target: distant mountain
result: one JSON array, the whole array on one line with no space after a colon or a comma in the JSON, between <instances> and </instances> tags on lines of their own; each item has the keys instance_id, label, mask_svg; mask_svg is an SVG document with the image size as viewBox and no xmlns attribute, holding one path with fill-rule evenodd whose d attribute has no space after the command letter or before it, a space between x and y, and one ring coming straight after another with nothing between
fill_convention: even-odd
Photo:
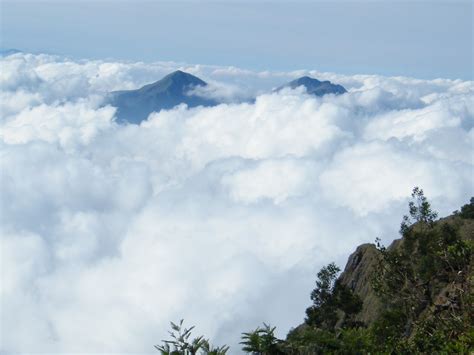
<instances>
[{"instance_id":1,"label":"distant mountain","mask_svg":"<svg viewBox=\"0 0 474 355\"><path fill-rule=\"evenodd\" d=\"M144 120L153 112L158 112L163 109L170 109L180 104L185 103L188 107L205 106L214 106L220 103L215 100L191 94L192 90L199 87L205 87L209 84L197 77L179 70L166 76L162 79L154 83L146 85L139 89L135 90L117 91L109 93L106 103L116 107L117 109L117 121L120 123L129 123L138 124ZM295 88L300 86L304 86L309 94L317 96L322 96L326 94L342 94L347 92L343 86L332 83L328 81L320 81L316 79L305 76L288 83L275 90L278 91L286 87Z\"/></svg>"},{"instance_id":2,"label":"distant mountain","mask_svg":"<svg viewBox=\"0 0 474 355\"><path fill-rule=\"evenodd\" d=\"M16 49L0 49L0 57L4 57L15 54L20 53L21 53L21 51Z\"/></svg>"},{"instance_id":3,"label":"distant mountain","mask_svg":"<svg viewBox=\"0 0 474 355\"><path fill-rule=\"evenodd\" d=\"M146 85L139 89L135 90L119 91L111 92L108 96L107 104L117 107L117 114L118 122L123 123L131 123L138 124L147 118L150 113L159 111L163 109L170 109L182 103L186 103L188 107L205 106L213 106L219 104L216 101L202 97L190 94L191 90L197 87L204 87L208 85L207 83L197 77L179 70L166 76L162 79L152 84Z\"/></svg>"},{"instance_id":4,"label":"distant mountain","mask_svg":"<svg viewBox=\"0 0 474 355\"><path fill-rule=\"evenodd\" d=\"M348 91L342 86L337 84L334 84L329 81L320 81L316 79L306 76L304 76L288 83L276 89L276 91L280 91L284 88L290 88L294 89L301 86L305 87L308 94L318 96L322 96L326 94L343 94Z\"/></svg>"}]
</instances>

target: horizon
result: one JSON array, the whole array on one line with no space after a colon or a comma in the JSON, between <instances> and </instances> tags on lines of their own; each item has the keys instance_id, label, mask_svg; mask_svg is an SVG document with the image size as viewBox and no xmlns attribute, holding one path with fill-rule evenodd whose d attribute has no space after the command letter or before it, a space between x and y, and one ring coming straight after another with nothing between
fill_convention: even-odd
<instances>
[{"instance_id":1,"label":"horizon","mask_svg":"<svg viewBox=\"0 0 474 355\"><path fill-rule=\"evenodd\" d=\"M329 74L338 74L346 76L352 76L356 75L367 76L377 76L389 78L406 78L419 79L429 81L441 80L462 81L473 81L474 77L470 78L439 76L434 75L426 77L400 74L386 74L371 72L342 72L331 70L320 70L316 68L297 68L285 70L285 69L259 69L248 67L229 64L230 65L224 65L212 63L201 63L181 61L177 62L170 60L142 60L136 61L132 59L117 58L111 57L93 57L75 56L62 53L42 51L28 51L11 47L13 48L0 48L0 52L15 51L19 53L37 55L47 55L77 61L95 61L107 63L133 63L138 62L151 65L155 64L166 63L178 67L176 68L201 66L219 68L233 68L256 73L265 73L269 72L273 73L292 74L296 79L300 75L305 76L305 73L317 73L308 75L313 78L318 79L315 75L319 73L324 75ZM154 81L161 80L161 76Z\"/></svg>"},{"instance_id":2,"label":"horizon","mask_svg":"<svg viewBox=\"0 0 474 355\"><path fill-rule=\"evenodd\" d=\"M76 58L151 62L166 61L237 67L253 70L287 71L304 69L339 73L348 75L367 74L390 76L408 76L424 79L442 78L472 80L473 75L472 26L472 1L459 1L381 2L363 1L326 3L321 1L292 3L230 2L199 3L192 1L172 3L164 1L120 1L112 6L110 1L19 1L1 0L2 48L13 48L35 53L49 53ZM33 20L35 13L48 14ZM32 38L28 33L37 33Z\"/></svg>"}]
</instances>

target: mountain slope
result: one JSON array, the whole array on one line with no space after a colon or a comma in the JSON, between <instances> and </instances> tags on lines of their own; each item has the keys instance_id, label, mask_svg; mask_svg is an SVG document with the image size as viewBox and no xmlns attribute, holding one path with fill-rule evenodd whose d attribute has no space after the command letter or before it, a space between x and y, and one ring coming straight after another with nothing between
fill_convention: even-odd
<instances>
[{"instance_id":1,"label":"mountain slope","mask_svg":"<svg viewBox=\"0 0 474 355\"><path fill-rule=\"evenodd\" d=\"M159 111L163 109L170 109L180 104L185 103L188 107L205 106L212 106L217 104L216 101L197 96L190 93L194 88L207 86L207 83L195 76L178 70L166 76L162 79L154 83L146 85L139 89L135 90L119 91L111 92L108 97L107 103L113 106L117 107L117 114L118 122L123 123L132 123L137 124L146 119L150 113Z\"/></svg>"},{"instance_id":2,"label":"mountain slope","mask_svg":"<svg viewBox=\"0 0 474 355\"><path fill-rule=\"evenodd\" d=\"M308 94L316 96L322 96L328 94L343 94L348 91L342 86L337 84L334 84L329 81L320 81L316 79L306 76L304 76L288 83L276 89L277 92L285 88L290 88L294 89L301 86L305 87Z\"/></svg>"}]
</instances>

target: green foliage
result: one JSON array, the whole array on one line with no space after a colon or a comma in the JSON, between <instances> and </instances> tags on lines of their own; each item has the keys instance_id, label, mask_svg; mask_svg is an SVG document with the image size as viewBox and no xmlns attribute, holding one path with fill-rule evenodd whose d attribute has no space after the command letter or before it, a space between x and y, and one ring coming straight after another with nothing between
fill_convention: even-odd
<instances>
[{"instance_id":1,"label":"green foliage","mask_svg":"<svg viewBox=\"0 0 474 355\"><path fill-rule=\"evenodd\" d=\"M469 326L465 323L461 317L446 317L434 316L420 321L418 325L417 330L409 340L408 345L413 351L425 353L433 353L446 352L450 349L457 349L459 354L468 353L469 348L473 349L473 345L474 338L470 338L466 337L470 331L472 336L473 328L469 330Z\"/></svg>"},{"instance_id":2,"label":"green foliage","mask_svg":"<svg viewBox=\"0 0 474 355\"><path fill-rule=\"evenodd\" d=\"M163 345L155 345L155 348L163 355L194 355L198 354L209 355L225 355L229 349L229 346L214 347L210 344L208 339L206 339L202 336L199 336L190 340L192 330L194 329L194 326L187 328L183 328L183 320L181 320L178 325L170 321L172 330L169 333L172 340L163 340Z\"/></svg>"},{"instance_id":3,"label":"green foliage","mask_svg":"<svg viewBox=\"0 0 474 355\"><path fill-rule=\"evenodd\" d=\"M402 309L390 309L383 312L374 324L370 328L373 340L379 349L384 349L395 348L402 338L405 331L405 325L407 321L407 315Z\"/></svg>"},{"instance_id":4,"label":"green foliage","mask_svg":"<svg viewBox=\"0 0 474 355\"><path fill-rule=\"evenodd\" d=\"M428 226L432 226L438 215L437 212L433 211L430 204L424 194L423 190L416 186L413 190L411 195L412 199L409 203L409 215L405 215L401 224L400 232L403 236L407 230L415 223L418 223L421 228Z\"/></svg>"},{"instance_id":5,"label":"green foliage","mask_svg":"<svg viewBox=\"0 0 474 355\"><path fill-rule=\"evenodd\" d=\"M465 205L461 207L460 217L464 219L474 219L474 197L471 197L470 202L470 203Z\"/></svg>"},{"instance_id":6,"label":"green foliage","mask_svg":"<svg viewBox=\"0 0 474 355\"><path fill-rule=\"evenodd\" d=\"M320 307L327 303L330 299L332 295L334 284L337 276L341 269L333 263L330 263L319 271L317 275L316 288L312 291L311 295L311 299L316 307Z\"/></svg>"},{"instance_id":7,"label":"green foliage","mask_svg":"<svg viewBox=\"0 0 474 355\"><path fill-rule=\"evenodd\" d=\"M333 293L333 301L335 305L338 309L343 311L347 317L358 314L362 309L363 303L359 296L353 293L349 288L344 285L338 280L336 280Z\"/></svg>"},{"instance_id":8,"label":"green foliage","mask_svg":"<svg viewBox=\"0 0 474 355\"><path fill-rule=\"evenodd\" d=\"M413 199L409 205L409 217L405 215L400 229L404 238L393 248L387 249L377 240L377 247L380 253L380 259L371 285L387 307L371 328L378 347L401 353L442 353L450 349L463 349L467 347L466 342L461 340L463 335L469 333L473 328L472 318L467 315L472 306L472 293L468 278L473 252L472 242L461 238L459 231L459 225L453 222L434 222L437 215L431 208L421 189L415 188L412 195Z\"/></svg>"},{"instance_id":9,"label":"green foliage","mask_svg":"<svg viewBox=\"0 0 474 355\"><path fill-rule=\"evenodd\" d=\"M306 324L317 326L324 329L331 330L333 329L340 317L340 311L344 312L346 318L350 319L350 316L359 312L362 307L362 302L359 297L353 294L354 293L336 279L340 269L333 262L320 270L317 275L316 285L315 289L311 292L311 298L313 305L307 308L306 313L307 316L305 320Z\"/></svg>"},{"instance_id":10,"label":"green foliage","mask_svg":"<svg viewBox=\"0 0 474 355\"><path fill-rule=\"evenodd\" d=\"M259 355L270 355L285 354L278 348L282 341L276 338L274 334L276 327L272 327L264 322L263 324L263 328L257 327L254 331L242 333L242 341L239 343L243 345L242 350L248 353Z\"/></svg>"},{"instance_id":11,"label":"green foliage","mask_svg":"<svg viewBox=\"0 0 474 355\"><path fill-rule=\"evenodd\" d=\"M317 328L306 326L307 327L292 330L288 335L284 348L286 354L296 354L300 355L307 354L347 354L353 355L375 353L375 348L372 339L372 335L367 329L361 328L355 328L343 329L337 333Z\"/></svg>"},{"instance_id":12,"label":"green foliage","mask_svg":"<svg viewBox=\"0 0 474 355\"><path fill-rule=\"evenodd\" d=\"M307 318L305 320L307 324L328 328L332 328L337 320L337 308L333 299L333 295L336 278L340 270L334 263L330 263L319 271L317 275L316 285L315 289L311 292L311 300L313 301L313 305L306 309Z\"/></svg>"},{"instance_id":13,"label":"green foliage","mask_svg":"<svg viewBox=\"0 0 474 355\"><path fill-rule=\"evenodd\" d=\"M287 337L287 342L285 348L285 354L328 354L333 353L340 347L340 343L335 334L327 330L307 326L302 329L296 329L290 332Z\"/></svg>"},{"instance_id":14,"label":"green foliage","mask_svg":"<svg viewBox=\"0 0 474 355\"><path fill-rule=\"evenodd\" d=\"M345 329L340 333L339 340L340 342L338 354L349 354L360 355L380 353L378 352L373 339L373 334L370 330L363 328L348 328L350 329Z\"/></svg>"}]
</instances>

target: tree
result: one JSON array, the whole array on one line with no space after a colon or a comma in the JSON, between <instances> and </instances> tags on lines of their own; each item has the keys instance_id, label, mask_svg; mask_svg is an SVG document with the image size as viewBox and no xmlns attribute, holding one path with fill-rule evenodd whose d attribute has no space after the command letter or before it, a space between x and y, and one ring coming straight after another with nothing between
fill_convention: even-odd
<instances>
[{"instance_id":1,"label":"tree","mask_svg":"<svg viewBox=\"0 0 474 355\"><path fill-rule=\"evenodd\" d=\"M333 287L337 276L341 269L333 263L330 263L319 271L317 275L316 287L311 293L311 299L315 306L319 307L327 303L331 297L333 291Z\"/></svg>"},{"instance_id":2,"label":"tree","mask_svg":"<svg viewBox=\"0 0 474 355\"><path fill-rule=\"evenodd\" d=\"M437 212L433 211L430 204L424 194L423 190L418 187L414 187L411 195L412 199L409 203L409 215L402 216L403 218L400 229L400 232L403 236L413 224L418 223L422 229L426 226L432 226L438 215Z\"/></svg>"},{"instance_id":3,"label":"tree","mask_svg":"<svg viewBox=\"0 0 474 355\"><path fill-rule=\"evenodd\" d=\"M461 212L460 214L461 218L468 219L474 219L474 197L471 197L470 202L470 203L465 205L461 207Z\"/></svg>"},{"instance_id":4,"label":"tree","mask_svg":"<svg viewBox=\"0 0 474 355\"><path fill-rule=\"evenodd\" d=\"M275 337L274 332L277 327L273 327L263 322L263 328L257 327L254 331L242 333L242 341L239 343L243 345L242 350L248 353L259 355L274 355L283 354L283 353L278 346L282 341Z\"/></svg>"},{"instance_id":5,"label":"tree","mask_svg":"<svg viewBox=\"0 0 474 355\"><path fill-rule=\"evenodd\" d=\"M180 320L179 324L171 323L172 331L168 332L171 336L172 340L163 340L163 345L155 345L155 348L163 355L196 355L200 350L200 354L207 355L225 355L229 349L229 346L213 347L209 342L209 340L204 338L204 336L199 336L191 340L189 340L191 333L195 326L188 328L184 328L183 325L184 320Z\"/></svg>"},{"instance_id":6,"label":"tree","mask_svg":"<svg viewBox=\"0 0 474 355\"><path fill-rule=\"evenodd\" d=\"M317 275L316 285L315 289L311 292L311 300L313 301L313 305L306 309L307 318L305 320L308 325L314 325L329 328L337 321L337 310L333 302L333 296L332 298L335 282L340 269L334 263L330 263L319 271Z\"/></svg>"},{"instance_id":7,"label":"tree","mask_svg":"<svg viewBox=\"0 0 474 355\"><path fill-rule=\"evenodd\" d=\"M352 292L349 288L341 283L337 278L340 268L333 263L330 263L319 271L317 275L316 285L315 289L311 292L311 299L314 303L306 311L307 318L305 320L306 324L310 325L314 325L323 329L333 331L336 324L340 318L341 310L344 314L344 321L351 321L351 317L359 312L362 308L362 302L359 297Z\"/></svg>"}]
</instances>

